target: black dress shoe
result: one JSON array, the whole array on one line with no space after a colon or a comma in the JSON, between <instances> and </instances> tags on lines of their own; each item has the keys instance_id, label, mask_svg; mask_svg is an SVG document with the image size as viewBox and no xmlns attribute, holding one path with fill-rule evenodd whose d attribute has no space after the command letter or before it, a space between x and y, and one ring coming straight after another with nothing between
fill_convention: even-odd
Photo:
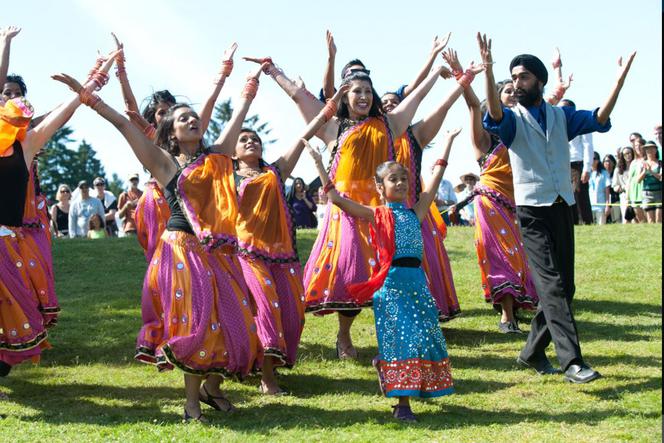
<instances>
[{"instance_id":1,"label":"black dress shoe","mask_svg":"<svg viewBox=\"0 0 664 443\"><path fill-rule=\"evenodd\" d=\"M522 367L536 370L540 375L554 375L561 374L562 370L553 367L548 359L545 358L536 362L533 362L523 359L519 356L516 361Z\"/></svg>"},{"instance_id":2,"label":"black dress shoe","mask_svg":"<svg viewBox=\"0 0 664 443\"><path fill-rule=\"evenodd\" d=\"M569 382L580 384L590 382L601 377L601 374L584 364L580 365L574 364L569 366L565 372L565 380Z\"/></svg>"}]
</instances>

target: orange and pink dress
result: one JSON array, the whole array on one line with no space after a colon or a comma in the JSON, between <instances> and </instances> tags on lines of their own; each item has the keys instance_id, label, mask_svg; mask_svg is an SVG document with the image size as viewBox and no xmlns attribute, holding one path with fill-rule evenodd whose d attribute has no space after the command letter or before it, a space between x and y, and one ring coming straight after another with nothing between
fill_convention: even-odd
<instances>
[{"instance_id":1,"label":"orange and pink dress","mask_svg":"<svg viewBox=\"0 0 664 443\"><path fill-rule=\"evenodd\" d=\"M155 180L151 178L148 182L147 187L139 199L136 208L134 217L137 231L137 238L144 252L147 261L149 262L153 254L159 240L166 227L170 214L170 209L168 203L165 198L163 192Z\"/></svg>"},{"instance_id":2,"label":"orange and pink dress","mask_svg":"<svg viewBox=\"0 0 664 443\"><path fill-rule=\"evenodd\" d=\"M11 366L26 360L38 361L42 350L50 347L47 341L49 327L55 324L59 309L53 286L51 253L49 240L40 217L39 200L35 201L36 197L33 178L24 158L21 142L25 137L32 112L31 106L22 98L8 101L0 110L0 186L6 191L0 199L0 361ZM34 227L26 227L26 222L34 223Z\"/></svg>"},{"instance_id":3,"label":"orange and pink dress","mask_svg":"<svg viewBox=\"0 0 664 443\"><path fill-rule=\"evenodd\" d=\"M532 279L516 216L512 173L507 147L494 138L491 150L480 161L481 172L479 184L475 187L473 200L475 209L475 244L481 273L482 285L486 302L498 305L505 295L512 295L515 307L533 309L537 306L538 298Z\"/></svg>"},{"instance_id":4,"label":"orange and pink dress","mask_svg":"<svg viewBox=\"0 0 664 443\"><path fill-rule=\"evenodd\" d=\"M286 199L281 173L276 166L262 164L263 173L255 177L235 177L238 191L239 210L237 226L239 258L245 279L257 307L255 320L259 337L264 350L264 355L277 358L277 365L290 367L294 365L304 324L304 292L301 267L297 253L295 231L291 210Z\"/></svg>"},{"instance_id":5,"label":"orange and pink dress","mask_svg":"<svg viewBox=\"0 0 664 443\"><path fill-rule=\"evenodd\" d=\"M304 282L307 311L323 315L334 311L353 310L370 306L370 301L360 304L356 303L348 292L348 285L368 280L376 263L376 254L370 243L369 222L352 217L336 206L328 203L318 236L312 249L304 271ZM376 188L374 177L377 166L386 161L394 159L393 142L385 117L369 117L359 123L348 126L342 121L342 130L331 160L330 177L339 193L343 196L364 205L378 206L382 203Z\"/></svg>"},{"instance_id":6,"label":"orange and pink dress","mask_svg":"<svg viewBox=\"0 0 664 443\"><path fill-rule=\"evenodd\" d=\"M142 312L143 326L138 334L136 359L153 364L160 369L178 368L187 373L198 375L214 374L243 376L256 369L263 356L254 319L254 305L243 277L241 267L236 255L237 242L236 223L238 212L232 160L224 155L206 152L178 172L164 190L164 194L169 203L171 216L150 260L144 282L142 298Z\"/></svg>"},{"instance_id":7,"label":"orange and pink dress","mask_svg":"<svg viewBox=\"0 0 664 443\"><path fill-rule=\"evenodd\" d=\"M429 213L422 221L423 255L422 265L429 289L436 303L438 311L438 317L440 321L447 321L459 315L461 311L455 289L450 261L443 242L446 236L447 228L436 206L432 204ZM396 160L409 170L409 195L406 203L408 207L412 207L417 201L422 190L421 166L422 156L422 150L412 131L410 126L405 133L395 141L395 152Z\"/></svg>"}]
</instances>

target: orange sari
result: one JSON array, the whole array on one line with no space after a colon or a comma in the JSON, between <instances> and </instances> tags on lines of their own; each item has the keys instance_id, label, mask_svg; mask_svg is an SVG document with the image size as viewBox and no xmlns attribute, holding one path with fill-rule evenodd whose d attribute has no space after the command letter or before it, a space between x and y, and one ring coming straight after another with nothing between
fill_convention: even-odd
<instances>
[{"instance_id":1,"label":"orange sari","mask_svg":"<svg viewBox=\"0 0 664 443\"><path fill-rule=\"evenodd\" d=\"M134 218L137 230L137 238L144 251L147 261L149 262L153 254L157 244L165 228L171 213L167 202L160 187L153 179L148 182L148 188L141 196L136 207Z\"/></svg>"},{"instance_id":2,"label":"orange sari","mask_svg":"<svg viewBox=\"0 0 664 443\"><path fill-rule=\"evenodd\" d=\"M443 242L447 233L447 228L435 204L432 203L430 210L422 222L422 234L424 245L422 265L430 291L436 303L438 310L438 316L441 321L449 320L461 313L455 289L450 262ZM421 166L422 158L422 149L419 145L412 131L410 126L405 133L395 141L395 157L409 172L409 193L406 206L412 207L417 201L422 190Z\"/></svg>"},{"instance_id":3,"label":"orange sari","mask_svg":"<svg viewBox=\"0 0 664 443\"><path fill-rule=\"evenodd\" d=\"M263 166L264 173L256 177L243 179L238 189L239 211L237 229L241 264L244 277L257 305L257 313L255 318L258 334L266 356L275 357L281 366L292 367L296 360L297 352L304 323L304 293L301 268L297 254L294 227L279 170L273 166Z\"/></svg>"},{"instance_id":4,"label":"orange sari","mask_svg":"<svg viewBox=\"0 0 664 443\"><path fill-rule=\"evenodd\" d=\"M136 358L140 361L156 365L161 369L179 368L185 372L198 375L214 374L243 376L255 369L263 357L253 318L253 305L235 251L237 240L235 225L238 212L231 158L220 154L208 153L201 156L184 168L177 180L177 195L181 208L193 229L194 235L181 231L164 231L151 259L144 282L142 301L143 326L138 336Z\"/></svg>"},{"instance_id":5,"label":"orange sari","mask_svg":"<svg viewBox=\"0 0 664 443\"><path fill-rule=\"evenodd\" d=\"M346 289L348 285L365 281L371 276L376 256L370 242L369 223L350 216L334 205L329 204L318 235L305 268L305 292L308 311L324 314L336 310L351 310L370 306L370 302L360 305L355 302ZM332 159L330 178L335 184L337 191L345 197L365 205L378 206L382 203L376 188L374 177L377 166L386 161L393 159L393 140L385 119L380 117L370 117L365 120L345 130L339 138L337 148Z\"/></svg>"}]
</instances>

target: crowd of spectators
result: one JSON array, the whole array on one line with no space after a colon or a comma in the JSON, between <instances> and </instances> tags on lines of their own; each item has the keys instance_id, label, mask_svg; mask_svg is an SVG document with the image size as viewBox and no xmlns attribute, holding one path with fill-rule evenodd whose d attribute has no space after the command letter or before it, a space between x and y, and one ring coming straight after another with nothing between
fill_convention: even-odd
<instances>
[{"instance_id":1,"label":"crowd of spectators","mask_svg":"<svg viewBox=\"0 0 664 443\"><path fill-rule=\"evenodd\" d=\"M99 238L125 236L135 234L136 230L133 217L136 205L143 192L138 188L139 182L139 174L132 174L129 178L130 187L117 198L114 194L106 189L106 181L101 177L94 178L92 184L95 189L91 190L90 185L86 180L80 181L73 193L69 186L65 184L59 186L56 195L56 203L52 205L50 211L52 233L58 237L68 237Z\"/></svg>"},{"instance_id":2,"label":"crowd of spectators","mask_svg":"<svg viewBox=\"0 0 664 443\"><path fill-rule=\"evenodd\" d=\"M592 137L579 137L570 142L571 179L575 193L574 219L576 224L637 223L662 223L662 168L660 154L662 146L662 130L659 124L655 129L655 141L647 141L638 131L630 134L628 146L618 148L615 155L607 154L602 158L594 149ZM136 226L134 220L135 209L142 192L139 188L139 174L132 174L129 178L130 187L117 197L107 190L105 180L98 176L93 182L93 192L86 181L80 181L74 192L65 184L59 186L56 196L56 202L50 209L52 232L58 237L77 237L98 238L136 235ZM446 225L474 226L473 192L480 178L475 174L470 172L462 175L456 185L444 178L440 184L435 201ZM303 178L294 178L287 192L287 199L292 208L293 221L296 228L315 228L321 225L325 214L327 199L321 188L313 184L307 185Z\"/></svg>"},{"instance_id":3,"label":"crowd of spectators","mask_svg":"<svg viewBox=\"0 0 664 443\"><path fill-rule=\"evenodd\" d=\"M574 138L569 142L571 179L576 203L573 208L574 224L639 223L662 223L662 170L660 152L662 145L662 132L661 125L657 125L654 130L655 141L646 141L639 132L631 133L629 139L630 145L618 148L615 155L607 154L601 157L599 152L595 151L592 135L588 134ZM436 198L436 204L447 225L474 226L473 192L480 179L474 173L468 173L460 176L460 182L456 185L445 179L440 184ZM565 106L574 106L573 102L565 101Z\"/></svg>"}]
</instances>

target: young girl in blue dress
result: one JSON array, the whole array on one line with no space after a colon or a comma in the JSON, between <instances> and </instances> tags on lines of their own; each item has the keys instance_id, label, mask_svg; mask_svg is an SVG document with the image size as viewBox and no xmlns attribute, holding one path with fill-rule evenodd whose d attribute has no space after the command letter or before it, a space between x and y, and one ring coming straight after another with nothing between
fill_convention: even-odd
<instances>
[{"instance_id":1,"label":"young girl in blue dress","mask_svg":"<svg viewBox=\"0 0 664 443\"><path fill-rule=\"evenodd\" d=\"M435 163L432 180L421 193L419 201L410 209L404 204L408 195L409 180L408 171L399 163L392 161L385 162L378 166L375 175L376 187L386 205L377 207L362 205L339 194L329 179L322 162L320 153L307 145L308 149L315 161L324 189L331 202L352 216L371 221L371 241L377 254L371 278L366 282L350 285L348 289L358 302L366 302L372 297L379 352L373 363L377 371L382 392L388 397L397 397L399 401L393 408L395 418L405 421L417 421L410 407L410 397L429 398L452 394L453 385L445 340L438 325L437 308L428 288L421 265L423 244L421 232L421 223L432 203L446 167L452 143L460 128L446 133L442 156Z\"/></svg>"}]
</instances>

